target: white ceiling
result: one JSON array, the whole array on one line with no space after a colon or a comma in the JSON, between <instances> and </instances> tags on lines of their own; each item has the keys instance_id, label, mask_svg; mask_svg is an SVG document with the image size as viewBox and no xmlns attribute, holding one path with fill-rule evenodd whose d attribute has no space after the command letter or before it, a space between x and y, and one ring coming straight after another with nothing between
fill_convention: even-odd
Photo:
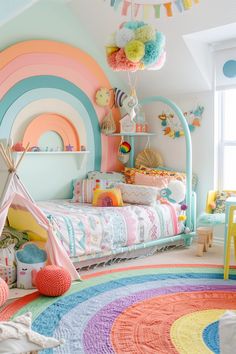
<instances>
[{"instance_id":1,"label":"white ceiling","mask_svg":"<svg viewBox=\"0 0 236 354\"><path fill-rule=\"evenodd\" d=\"M138 73L138 92L140 97L161 94L167 95L203 91L210 89L212 80L211 56L212 48L209 43L221 41L231 41L236 40L236 0L201 0L197 6L195 3L191 9L179 14L176 10L173 17L167 17L164 15L159 19L151 18L147 21L154 24L157 29L165 33L167 41L167 60L165 65L161 71L142 71ZM78 17L78 19L91 38L95 47L105 55L104 46L109 35L117 29L119 24L130 19L129 17L121 16L120 11L116 12L110 5L110 0L71 0L69 5ZM157 3L164 2L163 0L135 0L136 3ZM118 72L116 75L127 84L127 73Z\"/></svg>"},{"instance_id":2,"label":"white ceiling","mask_svg":"<svg viewBox=\"0 0 236 354\"><path fill-rule=\"evenodd\" d=\"M213 50L236 47L236 0L200 0L199 4L193 4L192 9L179 13L174 7L174 16L168 18L164 13L159 20L151 16L147 22L154 24L156 29L163 32L166 36L167 44L167 60L165 66L159 71L139 71L137 78L137 89L139 97L154 95L172 95L209 90L212 86L212 68L211 59ZM84 30L78 36L90 38L90 42L86 47L87 52L91 47L91 54L98 53L96 57L99 62L106 70L113 85L120 81L122 87L128 87L127 73L121 72L113 73L106 63L104 46L110 34L114 32L122 22L130 20L130 15L127 17L121 16L120 11L115 12L110 5L110 0L21 0L21 7L18 0L0 0L2 10L0 18L0 25L18 14L36 2L51 1L59 6L63 4L71 10ZM134 3L150 4L167 2L165 0L133 0ZM144 20L139 15L138 20Z\"/></svg>"}]
</instances>

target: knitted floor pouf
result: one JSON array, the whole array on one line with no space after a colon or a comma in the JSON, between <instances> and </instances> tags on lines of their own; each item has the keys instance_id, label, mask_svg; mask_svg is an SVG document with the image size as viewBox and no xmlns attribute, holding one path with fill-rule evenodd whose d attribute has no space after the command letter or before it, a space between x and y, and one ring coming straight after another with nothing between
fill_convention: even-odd
<instances>
[{"instance_id":1,"label":"knitted floor pouf","mask_svg":"<svg viewBox=\"0 0 236 354\"><path fill-rule=\"evenodd\" d=\"M5 303L9 295L9 288L6 282L1 278L0 279L0 307Z\"/></svg>"},{"instance_id":2,"label":"knitted floor pouf","mask_svg":"<svg viewBox=\"0 0 236 354\"><path fill-rule=\"evenodd\" d=\"M60 296L63 294L70 288L71 284L71 278L70 273L66 270L60 267L53 265L49 265L47 266L46 266L38 272L36 276L35 283L36 287L40 293L46 296L51 296L53 297Z\"/></svg>"}]
</instances>

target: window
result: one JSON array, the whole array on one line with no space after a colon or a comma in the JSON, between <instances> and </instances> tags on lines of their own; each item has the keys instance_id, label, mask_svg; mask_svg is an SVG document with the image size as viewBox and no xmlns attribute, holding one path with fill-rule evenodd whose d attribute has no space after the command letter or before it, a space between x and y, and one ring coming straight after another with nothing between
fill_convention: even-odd
<instances>
[{"instance_id":1,"label":"window","mask_svg":"<svg viewBox=\"0 0 236 354\"><path fill-rule=\"evenodd\" d=\"M218 184L219 189L230 189L236 190L236 89L231 89L220 92L219 97L219 105L220 109L219 120L219 150L218 171L219 169L218 178Z\"/></svg>"}]
</instances>

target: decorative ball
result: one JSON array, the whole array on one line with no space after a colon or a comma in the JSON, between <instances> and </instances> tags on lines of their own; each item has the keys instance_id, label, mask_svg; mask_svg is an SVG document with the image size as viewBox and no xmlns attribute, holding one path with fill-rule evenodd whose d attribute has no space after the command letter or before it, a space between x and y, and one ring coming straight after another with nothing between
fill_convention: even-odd
<instances>
[{"instance_id":1,"label":"decorative ball","mask_svg":"<svg viewBox=\"0 0 236 354\"><path fill-rule=\"evenodd\" d=\"M66 270L58 266L53 265L49 265L47 266L46 266L38 272L36 276L35 283L36 287L41 294L52 297L60 296L63 294L70 288L71 284L71 278L70 273Z\"/></svg>"},{"instance_id":2,"label":"decorative ball","mask_svg":"<svg viewBox=\"0 0 236 354\"><path fill-rule=\"evenodd\" d=\"M147 69L148 70L157 70L161 69L165 62L166 57L165 44L165 37L163 33L159 32L152 26L141 21L131 21L123 23L108 42L106 46L107 61L109 66L115 71L134 71Z\"/></svg>"},{"instance_id":3,"label":"decorative ball","mask_svg":"<svg viewBox=\"0 0 236 354\"><path fill-rule=\"evenodd\" d=\"M9 288L6 282L1 278L0 279L0 307L5 303L9 295Z\"/></svg>"}]
</instances>

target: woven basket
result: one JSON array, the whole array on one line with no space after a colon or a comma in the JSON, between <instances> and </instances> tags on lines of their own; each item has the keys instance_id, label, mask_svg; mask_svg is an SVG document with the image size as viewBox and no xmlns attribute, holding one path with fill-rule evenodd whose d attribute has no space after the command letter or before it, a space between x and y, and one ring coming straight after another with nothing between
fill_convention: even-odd
<instances>
[{"instance_id":1,"label":"woven basket","mask_svg":"<svg viewBox=\"0 0 236 354\"><path fill-rule=\"evenodd\" d=\"M135 166L136 168L140 168L140 166L144 166L146 167L153 168L163 165L163 160L161 156L158 152L154 150L149 148L146 148L138 154L135 161Z\"/></svg>"}]
</instances>

